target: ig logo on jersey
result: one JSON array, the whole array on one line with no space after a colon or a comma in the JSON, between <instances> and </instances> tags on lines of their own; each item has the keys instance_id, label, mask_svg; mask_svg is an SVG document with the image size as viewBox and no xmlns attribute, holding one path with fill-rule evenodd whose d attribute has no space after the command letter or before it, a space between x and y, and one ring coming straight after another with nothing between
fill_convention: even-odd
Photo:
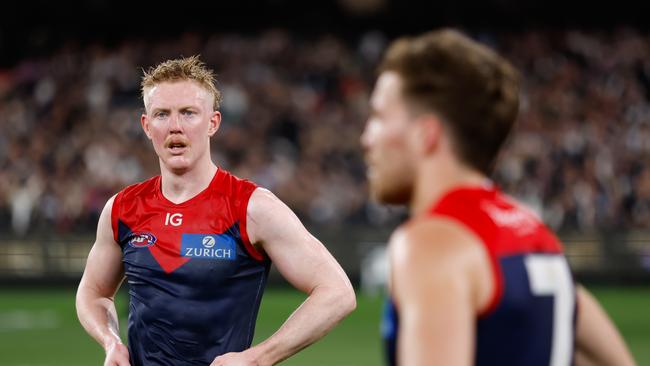
<instances>
[{"instance_id":1,"label":"ig logo on jersey","mask_svg":"<svg viewBox=\"0 0 650 366\"><path fill-rule=\"evenodd\" d=\"M134 248L143 248L152 246L156 241L156 237L152 234L148 232L134 232L129 235L128 240L129 245Z\"/></svg>"},{"instance_id":2,"label":"ig logo on jersey","mask_svg":"<svg viewBox=\"0 0 650 366\"><path fill-rule=\"evenodd\" d=\"M174 213L174 214L167 212L165 220L165 226L167 226L171 224L173 226L179 226L182 224L183 220L183 215L180 213Z\"/></svg>"}]
</instances>

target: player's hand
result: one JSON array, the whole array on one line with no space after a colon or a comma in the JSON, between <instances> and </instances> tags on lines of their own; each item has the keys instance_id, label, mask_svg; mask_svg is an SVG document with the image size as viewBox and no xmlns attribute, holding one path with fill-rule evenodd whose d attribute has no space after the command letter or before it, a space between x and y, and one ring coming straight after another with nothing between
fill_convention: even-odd
<instances>
[{"instance_id":1,"label":"player's hand","mask_svg":"<svg viewBox=\"0 0 650 366\"><path fill-rule=\"evenodd\" d=\"M209 366L262 366L250 353L242 352L231 352L217 357Z\"/></svg>"},{"instance_id":2,"label":"player's hand","mask_svg":"<svg viewBox=\"0 0 650 366\"><path fill-rule=\"evenodd\" d=\"M128 348L122 343L115 343L109 347L106 352L106 358L103 366L131 366L129 360L129 355Z\"/></svg>"}]
</instances>

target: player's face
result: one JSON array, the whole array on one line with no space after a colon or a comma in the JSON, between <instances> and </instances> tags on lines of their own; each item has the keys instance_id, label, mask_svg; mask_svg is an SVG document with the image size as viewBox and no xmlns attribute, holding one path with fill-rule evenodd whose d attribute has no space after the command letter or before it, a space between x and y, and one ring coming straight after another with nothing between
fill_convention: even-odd
<instances>
[{"instance_id":1,"label":"player's face","mask_svg":"<svg viewBox=\"0 0 650 366\"><path fill-rule=\"evenodd\" d=\"M379 201L385 203L408 203L411 197L414 178L414 155L411 149L411 142L413 138L412 118L401 94L401 78L396 72L384 72L379 76L370 100L371 113L360 141L365 151L365 159L367 166L367 176L373 196Z\"/></svg>"},{"instance_id":2,"label":"player's face","mask_svg":"<svg viewBox=\"0 0 650 366\"><path fill-rule=\"evenodd\" d=\"M210 161L210 150L209 139L218 129L221 117L219 112L213 110L213 96L196 82L190 81L178 81L176 82L163 82L145 91L146 113L141 118L142 127L151 141L162 165L171 171L177 173L182 173L192 168L197 161Z\"/></svg>"}]
</instances>

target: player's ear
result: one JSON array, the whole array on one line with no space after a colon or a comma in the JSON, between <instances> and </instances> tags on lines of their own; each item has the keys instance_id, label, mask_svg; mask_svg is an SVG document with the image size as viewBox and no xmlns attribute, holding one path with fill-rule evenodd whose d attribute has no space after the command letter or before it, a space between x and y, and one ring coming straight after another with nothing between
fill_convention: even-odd
<instances>
[{"instance_id":1,"label":"player's ear","mask_svg":"<svg viewBox=\"0 0 650 366\"><path fill-rule=\"evenodd\" d=\"M209 124L208 133L210 137L212 136L216 133L220 126L221 120L221 113L218 111L213 111L212 115L209 121Z\"/></svg>"},{"instance_id":2,"label":"player's ear","mask_svg":"<svg viewBox=\"0 0 650 366\"><path fill-rule=\"evenodd\" d=\"M141 125L143 129L143 130L149 139L151 139L151 136L149 128L149 123L148 118L146 114L142 114L141 117Z\"/></svg>"},{"instance_id":3,"label":"player's ear","mask_svg":"<svg viewBox=\"0 0 650 366\"><path fill-rule=\"evenodd\" d=\"M439 146L443 131L443 127L442 122L439 117L434 114L424 114L418 118L416 125L415 131L417 138L418 149L422 154L426 155L432 152Z\"/></svg>"}]
</instances>

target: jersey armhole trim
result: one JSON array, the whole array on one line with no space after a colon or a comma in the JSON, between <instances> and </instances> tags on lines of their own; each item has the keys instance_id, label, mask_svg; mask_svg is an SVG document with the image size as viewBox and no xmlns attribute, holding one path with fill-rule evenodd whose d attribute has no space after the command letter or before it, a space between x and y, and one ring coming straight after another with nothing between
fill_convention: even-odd
<instances>
[{"instance_id":1,"label":"jersey armhole trim","mask_svg":"<svg viewBox=\"0 0 650 366\"><path fill-rule=\"evenodd\" d=\"M250 241L247 231L247 211L249 202L253 192L258 188L254 185L251 190L245 193L245 197L242 199L238 214L239 219L239 223L240 233L244 247L250 256L259 261L263 261L267 258L263 254L254 247Z\"/></svg>"},{"instance_id":2,"label":"jersey armhole trim","mask_svg":"<svg viewBox=\"0 0 650 366\"><path fill-rule=\"evenodd\" d=\"M115 242L119 244L120 243L119 238L119 222L120 206L123 192L119 192L115 197L111 210L111 224L113 232L113 237Z\"/></svg>"},{"instance_id":3,"label":"jersey armhole trim","mask_svg":"<svg viewBox=\"0 0 650 366\"><path fill-rule=\"evenodd\" d=\"M479 318L484 318L488 316L495 311L498 304L502 297L504 289L504 286L501 268L499 263L494 252L492 251L486 245L484 246L488 253L490 260L490 267L492 275L494 287L490 300L484 308L479 311Z\"/></svg>"}]
</instances>

